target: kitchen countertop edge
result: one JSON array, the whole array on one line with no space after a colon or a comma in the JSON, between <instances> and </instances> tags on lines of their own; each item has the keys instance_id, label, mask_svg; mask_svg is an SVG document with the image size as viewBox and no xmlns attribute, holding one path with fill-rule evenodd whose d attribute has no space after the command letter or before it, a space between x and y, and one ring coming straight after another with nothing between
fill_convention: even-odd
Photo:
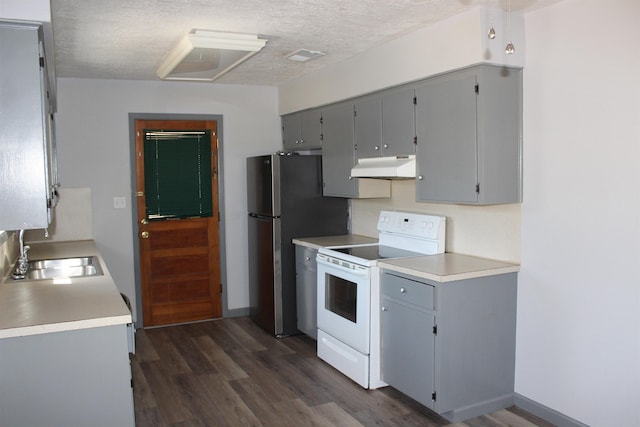
<instances>
[{"instance_id":1,"label":"kitchen countertop edge","mask_svg":"<svg viewBox=\"0 0 640 427\"><path fill-rule=\"evenodd\" d=\"M6 282L6 277L0 284L0 309L3 313L0 317L0 339L109 326L132 324L132 317L117 288L100 253L97 249L93 240L50 242L29 243L31 249L29 253L31 259L64 258L78 256L98 256L104 275L81 278L72 278L73 287L66 289L59 285L51 284L46 280L38 281ZM24 317L25 307L35 313L32 317ZM96 316L90 312L99 303ZM75 291L77 295L72 298L69 292ZM60 286L56 291L49 286ZM48 300L53 294L55 301Z\"/></svg>"},{"instance_id":2,"label":"kitchen countertop edge","mask_svg":"<svg viewBox=\"0 0 640 427\"><path fill-rule=\"evenodd\" d=\"M397 272L441 283L519 272L520 268L518 264L504 262L472 256L452 253L381 261L378 266L382 269Z\"/></svg>"},{"instance_id":3,"label":"kitchen countertop edge","mask_svg":"<svg viewBox=\"0 0 640 427\"><path fill-rule=\"evenodd\" d=\"M298 245L317 250L323 247L329 247L353 245L359 245L374 244L378 242L378 238L373 238L366 236L350 234L352 235L345 235L325 236L313 237L295 238L291 240L293 244Z\"/></svg>"}]
</instances>

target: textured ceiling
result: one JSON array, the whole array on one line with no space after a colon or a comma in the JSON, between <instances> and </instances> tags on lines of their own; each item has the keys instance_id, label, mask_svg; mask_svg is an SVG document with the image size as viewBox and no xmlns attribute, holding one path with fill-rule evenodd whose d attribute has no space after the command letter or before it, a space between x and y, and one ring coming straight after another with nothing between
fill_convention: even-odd
<instances>
[{"instance_id":1,"label":"textured ceiling","mask_svg":"<svg viewBox=\"0 0 640 427\"><path fill-rule=\"evenodd\" d=\"M144 80L157 80L156 70L169 50L192 29L198 29L257 34L269 40L266 47L251 59L216 81L216 83L240 84L276 85L353 56L370 48L402 35L477 6L508 8L506 0L232 0L51 0L57 77ZM283 59L287 54L301 48L325 52L326 56L303 64ZM526 11L544 6L560 0L512 0L512 10Z\"/></svg>"}]
</instances>

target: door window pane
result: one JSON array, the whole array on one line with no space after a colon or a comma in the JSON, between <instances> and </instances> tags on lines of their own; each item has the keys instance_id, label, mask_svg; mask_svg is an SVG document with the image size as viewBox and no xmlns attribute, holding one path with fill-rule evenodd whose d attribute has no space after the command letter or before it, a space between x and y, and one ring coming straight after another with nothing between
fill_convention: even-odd
<instances>
[{"instance_id":1,"label":"door window pane","mask_svg":"<svg viewBox=\"0 0 640 427\"><path fill-rule=\"evenodd\" d=\"M168 132L145 130L144 157L146 214L149 219L182 218L189 217L207 217L212 216L211 146L211 131L174 131Z\"/></svg>"}]
</instances>

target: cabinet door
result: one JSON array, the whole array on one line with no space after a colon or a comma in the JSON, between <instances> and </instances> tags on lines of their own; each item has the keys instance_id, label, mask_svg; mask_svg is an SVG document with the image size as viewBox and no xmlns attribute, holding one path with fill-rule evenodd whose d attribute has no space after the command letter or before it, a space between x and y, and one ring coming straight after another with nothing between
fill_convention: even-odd
<instances>
[{"instance_id":1,"label":"cabinet door","mask_svg":"<svg viewBox=\"0 0 640 427\"><path fill-rule=\"evenodd\" d=\"M317 340L317 267L316 260L317 250L299 245L296 245L296 292L297 314L297 328L304 333Z\"/></svg>"},{"instance_id":2,"label":"cabinet door","mask_svg":"<svg viewBox=\"0 0 640 427\"><path fill-rule=\"evenodd\" d=\"M284 149L289 150L294 150L298 149L300 141L300 121L298 113L284 115L281 119L282 125L283 145Z\"/></svg>"},{"instance_id":3,"label":"cabinet door","mask_svg":"<svg viewBox=\"0 0 640 427\"><path fill-rule=\"evenodd\" d=\"M432 314L392 299L383 294L381 300L382 311L381 316L382 377L383 381L416 400L429 408L433 409L434 405L432 394L434 390L434 372L435 336L432 332L436 317Z\"/></svg>"},{"instance_id":4,"label":"cabinet door","mask_svg":"<svg viewBox=\"0 0 640 427\"><path fill-rule=\"evenodd\" d=\"M40 24L26 23L0 23L0 57L2 61L0 68L0 142L2 146L2 155L0 159L0 186L2 190L2 198L0 202L0 229L9 230L46 228L49 223L49 201L48 174L46 158L47 134L44 118L43 107L49 103L44 97L43 69L40 64L40 54L39 45L43 37Z\"/></svg>"},{"instance_id":5,"label":"cabinet door","mask_svg":"<svg viewBox=\"0 0 640 427\"><path fill-rule=\"evenodd\" d=\"M476 73L459 73L430 79L416 88L417 103L416 108L417 142L417 170L416 197L418 201L437 201L444 202L477 203L478 172L476 93Z\"/></svg>"},{"instance_id":6,"label":"cabinet door","mask_svg":"<svg viewBox=\"0 0 640 427\"><path fill-rule=\"evenodd\" d=\"M380 97L363 98L354 104L355 113L355 146L357 159L380 157L382 153L382 101Z\"/></svg>"},{"instance_id":7,"label":"cabinet door","mask_svg":"<svg viewBox=\"0 0 640 427\"><path fill-rule=\"evenodd\" d=\"M414 88L410 87L384 94L382 100L382 118L383 140L383 156L389 156L409 155L415 153L415 135L416 137L415 121Z\"/></svg>"},{"instance_id":8,"label":"cabinet door","mask_svg":"<svg viewBox=\"0 0 640 427\"><path fill-rule=\"evenodd\" d=\"M323 177L323 191L325 196L348 197L356 197L356 179L350 179L350 172L355 163L354 140L354 126L353 103L342 103L333 105L323 110L323 146L322 155Z\"/></svg>"},{"instance_id":9,"label":"cabinet door","mask_svg":"<svg viewBox=\"0 0 640 427\"><path fill-rule=\"evenodd\" d=\"M300 113L300 148L302 149L321 148L322 144L321 136L322 132L321 124L322 120L321 112L318 108L314 110L304 111Z\"/></svg>"}]
</instances>

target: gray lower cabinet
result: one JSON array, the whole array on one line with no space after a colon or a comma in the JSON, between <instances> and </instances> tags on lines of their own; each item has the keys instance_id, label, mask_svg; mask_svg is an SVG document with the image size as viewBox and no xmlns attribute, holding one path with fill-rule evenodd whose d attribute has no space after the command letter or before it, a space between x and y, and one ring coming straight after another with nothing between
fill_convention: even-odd
<instances>
[{"instance_id":1,"label":"gray lower cabinet","mask_svg":"<svg viewBox=\"0 0 640 427\"><path fill-rule=\"evenodd\" d=\"M513 405L514 382L517 275L513 273L440 283L383 269L381 280L381 371L382 380L451 421L457 422Z\"/></svg>"},{"instance_id":2,"label":"gray lower cabinet","mask_svg":"<svg viewBox=\"0 0 640 427\"><path fill-rule=\"evenodd\" d=\"M317 267L316 260L317 250L296 244L296 292L297 314L297 327L300 331L317 340L317 308L316 304L317 298Z\"/></svg>"},{"instance_id":3,"label":"gray lower cabinet","mask_svg":"<svg viewBox=\"0 0 640 427\"><path fill-rule=\"evenodd\" d=\"M0 339L0 426L103 426L135 426L131 373L128 347L127 324Z\"/></svg>"},{"instance_id":4,"label":"gray lower cabinet","mask_svg":"<svg viewBox=\"0 0 640 427\"><path fill-rule=\"evenodd\" d=\"M322 147L322 131L321 127L322 119L321 109L313 109L289 114L282 117L282 124L283 146L285 150L297 150L316 149Z\"/></svg>"},{"instance_id":5,"label":"gray lower cabinet","mask_svg":"<svg viewBox=\"0 0 640 427\"><path fill-rule=\"evenodd\" d=\"M473 204L496 204L521 202L522 172L521 168L522 102L522 70L500 66L481 65L427 79L416 86L417 177L416 188L416 201Z\"/></svg>"}]
</instances>

